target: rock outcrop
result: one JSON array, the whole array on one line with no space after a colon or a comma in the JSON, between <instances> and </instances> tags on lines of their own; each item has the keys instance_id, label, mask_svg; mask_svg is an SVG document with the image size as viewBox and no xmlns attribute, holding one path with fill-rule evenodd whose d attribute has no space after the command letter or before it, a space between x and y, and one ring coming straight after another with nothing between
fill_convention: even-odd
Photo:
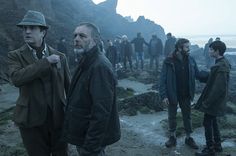
<instances>
[{"instance_id":1,"label":"rock outcrop","mask_svg":"<svg viewBox=\"0 0 236 156\"><path fill-rule=\"evenodd\" d=\"M160 26L149 20L141 17L135 22L130 22L126 19L120 15L116 13L117 0L108 0L104 2L97 5L92 2L92 0L39 0L10 0L1 2L1 6L0 11L1 15L0 20L0 55L6 55L7 51L14 49L20 46L23 42L20 29L15 26L21 20L24 15L29 9L34 10L41 11L45 16L48 24L50 28L47 35L47 42L53 46L55 46L58 39L63 36L72 44L72 34L74 29L79 22L86 21L94 23L100 27L102 36L104 40L109 39L113 39L117 35L121 35L126 34L131 39L136 36L136 32L142 32L144 36L148 41L152 33L156 33L163 39L165 39L164 29Z\"/></svg>"}]
</instances>

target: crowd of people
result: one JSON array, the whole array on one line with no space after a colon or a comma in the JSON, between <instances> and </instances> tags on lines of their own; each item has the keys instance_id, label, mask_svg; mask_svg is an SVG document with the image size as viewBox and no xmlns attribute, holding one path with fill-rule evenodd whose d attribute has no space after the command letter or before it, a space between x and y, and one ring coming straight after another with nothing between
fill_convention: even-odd
<instances>
[{"instance_id":1,"label":"crowd of people","mask_svg":"<svg viewBox=\"0 0 236 156\"><path fill-rule=\"evenodd\" d=\"M105 150L107 146L118 141L121 137L120 124L116 101L116 92L117 78L114 70L119 62L123 62L124 70L127 70L127 60L129 64L130 71L134 70L132 59L135 55L135 69L144 70L144 46L147 47L150 58L149 68L153 69L153 62L155 65L155 70L159 70L159 62L160 56L164 56L159 83L160 87L160 95L163 103L167 105L168 111L169 138L164 145L169 148L177 145L176 133L176 116L178 104L181 108L186 135L185 144L194 149L198 149L198 146L191 135L193 131L191 123L191 101L193 100L195 91L195 79L207 83L195 107L198 110L204 113L204 118L203 125L205 129L206 148L195 155L200 156L214 156L216 152L222 152L220 131L217 122L217 117L224 114L228 90L228 83L229 79L230 65L227 60L223 55L226 50L226 45L221 40L213 41L213 43L211 38L205 47L204 53L207 57L206 61L209 62L208 54L215 59L215 63L206 66L211 68L210 72L204 71L199 71L196 61L189 55L190 49L190 43L188 39L181 38L177 39L168 33L165 45L157 35L153 34L149 43L146 42L141 33L137 33L137 37L130 41L127 36L117 37L114 41L110 40L107 41L108 46L104 49L104 44L101 38L99 28L95 25L91 23L80 23L74 30L74 48L76 68L72 78L70 72L67 60L68 51L66 47L66 42L65 38L61 38L56 50L46 43L45 38L49 27L46 23L44 15L41 12L29 10L25 15L21 22L16 25L21 28L23 32L23 39L25 43L22 47L8 53L9 72L12 83L19 88L19 97L16 102L16 106L14 112L14 121L19 128L23 143L29 156L68 156L68 143L75 145L80 156L105 156Z\"/></svg>"}]
</instances>

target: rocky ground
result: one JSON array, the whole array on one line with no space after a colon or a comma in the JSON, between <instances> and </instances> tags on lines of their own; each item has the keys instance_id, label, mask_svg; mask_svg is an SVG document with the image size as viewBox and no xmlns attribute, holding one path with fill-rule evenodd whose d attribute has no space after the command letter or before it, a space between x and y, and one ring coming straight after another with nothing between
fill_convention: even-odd
<instances>
[{"instance_id":1,"label":"rocky ground","mask_svg":"<svg viewBox=\"0 0 236 156\"><path fill-rule=\"evenodd\" d=\"M167 149L164 144L167 139L167 128L166 124L167 120L167 112L166 107L162 106L158 95L157 87L155 84L158 80L159 72L155 73L150 71L144 71L139 74L137 72L129 73L131 72L126 73L125 78L119 80L117 92L118 92L118 100L120 116L122 136L120 141L112 145L107 147L106 151L108 156L186 156L192 156L196 150L189 149L184 143L184 138L183 127L180 113L179 111L177 119L178 123L178 143L175 148ZM0 100L0 156L27 156L26 154L17 128L11 120L12 116L12 111L15 104L16 97L18 96L18 90L9 84L1 85ZM225 156L227 155L236 156L236 122L235 124L236 116L235 86L234 81L231 81L230 90L231 88L230 95L231 102L228 102L228 113L226 117L220 119L220 124L222 131L224 152L216 155L219 156ZM202 116L203 115L193 110L193 126L195 129L193 135L200 147L204 147L204 131L201 125ZM70 156L77 156L77 154L74 146L70 146ZM236 72L232 71L232 79L236 78ZM199 86L199 93L202 87L203 86ZM197 93L196 98L197 99L199 95Z\"/></svg>"}]
</instances>

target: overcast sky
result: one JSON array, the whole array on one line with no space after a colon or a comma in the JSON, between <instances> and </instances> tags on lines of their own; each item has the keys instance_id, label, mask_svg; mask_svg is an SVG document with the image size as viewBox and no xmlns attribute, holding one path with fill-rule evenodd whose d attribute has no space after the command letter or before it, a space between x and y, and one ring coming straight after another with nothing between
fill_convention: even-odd
<instances>
[{"instance_id":1,"label":"overcast sky","mask_svg":"<svg viewBox=\"0 0 236 156\"><path fill-rule=\"evenodd\" d=\"M171 32L176 35L236 35L236 0L118 0L117 13L118 13L124 16L131 16L135 21L139 15L143 15L159 24L165 29L165 32ZM101 2L105 0L92 0L96 3Z\"/></svg>"}]
</instances>

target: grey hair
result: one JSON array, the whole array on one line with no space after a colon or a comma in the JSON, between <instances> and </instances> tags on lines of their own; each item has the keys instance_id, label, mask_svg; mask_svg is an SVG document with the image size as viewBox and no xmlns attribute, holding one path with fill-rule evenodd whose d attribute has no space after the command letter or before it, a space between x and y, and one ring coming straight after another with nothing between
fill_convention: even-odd
<instances>
[{"instance_id":1,"label":"grey hair","mask_svg":"<svg viewBox=\"0 0 236 156\"><path fill-rule=\"evenodd\" d=\"M91 34L96 44L100 49L102 51L104 47L103 48L103 43L101 37L99 28L98 28L95 24L87 22L83 22L78 25L79 26L84 26L88 27L91 31Z\"/></svg>"}]
</instances>

